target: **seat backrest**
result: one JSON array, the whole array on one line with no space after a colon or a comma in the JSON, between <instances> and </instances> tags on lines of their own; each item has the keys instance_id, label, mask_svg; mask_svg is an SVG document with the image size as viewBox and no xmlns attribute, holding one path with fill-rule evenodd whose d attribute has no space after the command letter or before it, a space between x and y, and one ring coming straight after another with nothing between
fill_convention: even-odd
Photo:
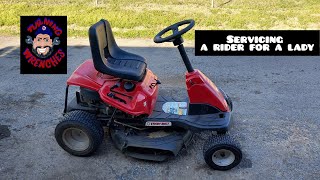
<instances>
[{"instance_id":1,"label":"seat backrest","mask_svg":"<svg viewBox=\"0 0 320 180\"><path fill-rule=\"evenodd\" d=\"M105 59L109 56L115 55L119 53L119 51L122 51L118 46L115 41L109 22L103 19L98 22L90 27L89 30L89 38L92 56L95 68L102 73L106 67L107 59Z\"/></svg>"},{"instance_id":2,"label":"seat backrest","mask_svg":"<svg viewBox=\"0 0 320 180\"><path fill-rule=\"evenodd\" d=\"M89 38L92 56L95 68L97 70L101 72L103 67L105 66L106 60L106 56L108 56L108 54L105 54L105 50L107 47L108 41L107 43L106 29L104 20L100 20L100 21L93 25L89 28Z\"/></svg>"},{"instance_id":3,"label":"seat backrest","mask_svg":"<svg viewBox=\"0 0 320 180\"><path fill-rule=\"evenodd\" d=\"M115 41L110 25L108 21L103 19L98 22L89 28L89 38L92 57L95 69L100 72L104 74L108 74L117 77L125 79L138 81L142 79L146 71L147 64L145 58L138 55L127 52L119 48Z\"/></svg>"}]
</instances>

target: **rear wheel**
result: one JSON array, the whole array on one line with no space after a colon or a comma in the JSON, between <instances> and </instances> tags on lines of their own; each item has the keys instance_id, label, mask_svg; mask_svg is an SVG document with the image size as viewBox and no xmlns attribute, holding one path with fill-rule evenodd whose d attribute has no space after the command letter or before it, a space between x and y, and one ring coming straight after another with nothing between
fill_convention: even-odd
<instances>
[{"instance_id":1,"label":"rear wheel","mask_svg":"<svg viewBox=\"0 0 320 180\"><path fill-rule=\"evenodd\" d=\"M242 152L241 152L239 144L234 141L229 135L214 135L207 140L204 145L203 152L204 158L206 163L212 168L216 170L221 170L223 171L231 169L236 166L241 162L242 156Z\"/></svg>"},{"instance_id":2,"label":"rear wheel","mask_svg":"<svg viewBox=\"0 0 320 180\"><path fill-rule=\"evenodd\" d=\"M64 150L73 155L78 156L88 156L95 152L100 145L104 137L104 132L100 122L96 120L95 115L82 111L71 111L65 115L64 120L59 123L56 127L55 132L55 137L58 143Z\"/></svg>"}]
</instances>

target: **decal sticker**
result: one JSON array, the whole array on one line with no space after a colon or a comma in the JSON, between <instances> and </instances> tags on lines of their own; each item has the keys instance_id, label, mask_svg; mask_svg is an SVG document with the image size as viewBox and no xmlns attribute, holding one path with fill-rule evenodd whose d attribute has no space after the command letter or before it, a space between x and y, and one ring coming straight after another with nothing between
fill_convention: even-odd
<instances>
[{"instance_id":1,"label":"decal sticker","mask_svg":"<svg viewBox=\"0 0 320 180\"><path fill-rule=\"evenodd\" d=\"M149 121L147 122L146 122L145 126L172 126L172 123L170 122L157 122Z\"/></svg>"},{"instance_id":2,"label":"decal sticker","mask_svg":"<svg viewBox=\"0 0 320 180\"><path fill-rule=\"evenodd\" d=\"M165 113L168 113L180 115L187 115L187 110L188 106L187 102L167 102L163 104L162 109Z\"/></svg>"}]
</instances>

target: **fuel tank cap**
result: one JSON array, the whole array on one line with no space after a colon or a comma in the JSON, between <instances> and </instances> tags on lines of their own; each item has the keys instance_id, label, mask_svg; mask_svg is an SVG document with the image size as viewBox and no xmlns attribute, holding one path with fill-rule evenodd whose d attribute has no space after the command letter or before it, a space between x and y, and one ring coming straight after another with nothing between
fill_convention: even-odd
<instances>
[{"instance_id":1,"label":"fuel tank cap","mask_svg":"<svg viewBox=\"0 0 320 180\"><path fill-rule=\"evenodd\" d=\"M135 84L134 83L129 81L130 82L125 82L124 85L124 89L128 92L130 92L134 90L135 88Z\"/></svg>"}]
</instances>

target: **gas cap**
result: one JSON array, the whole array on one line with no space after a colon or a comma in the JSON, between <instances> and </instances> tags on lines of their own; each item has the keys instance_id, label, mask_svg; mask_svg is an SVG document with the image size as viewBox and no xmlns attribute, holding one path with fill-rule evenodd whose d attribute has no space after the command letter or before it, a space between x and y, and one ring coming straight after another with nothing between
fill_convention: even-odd
<instances>
[{"instance_id":1,"label":"gas cap","mask_svg":"<svg viewBox=\"0 0 320 180\"><path fill-rule=\"evenodd\" d=\"M125 82L124 85L124 89L128 92L130 92L134 90L135 88L135 84L131 82Z\"/></svg>"}]
</instances>

